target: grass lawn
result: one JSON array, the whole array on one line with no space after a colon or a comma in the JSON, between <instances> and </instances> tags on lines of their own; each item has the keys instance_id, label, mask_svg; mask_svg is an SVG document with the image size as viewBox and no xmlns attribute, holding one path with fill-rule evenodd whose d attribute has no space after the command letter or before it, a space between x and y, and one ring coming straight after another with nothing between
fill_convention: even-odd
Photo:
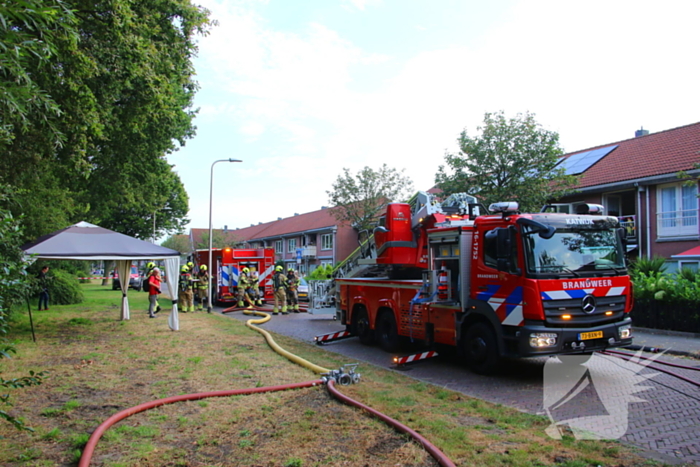
<instances>
[{"instance_id":1,"label":"grass lawn","mask_svg":"<svg viewBox=\"0 0 700 467\"><path fill-rule=\"evenodd\" d=\"M155 319L147 318L147 293L129 291L131 320L119 321L121 293L96 284L86 284L86 302L72 306L52 306L50 311L33 312L37 343L33 343L26 310L14 314L10 340L17 342L17 356L0 362L4 379L26 375L29 370L50 372L44 385L12 391L10 413L21 416L36 432L19 432L5 422L0 425L0 466L75 466L91 433L112 414L145 402L176 395L289 384L318 379L317 375L273 352L260 334L248 328L238 320L216 314L198 313L180 314L180 332L172 332L167 325L167 309ZM434 466L438 464L417 444L380 422L333 399L322 386L312 388L176 403L140 413L121 421L107 431L98 444L91 465L115 466ZM399 373L362 364L358 369L362 376L361 384L339 387L341 392L402 422L426 437L460 466L560 466L564 467L657 465L617 442L552 440L544 432L550 421L407 378ZM315 345L275 335L276 342L287 350L325 368L338 368L348 361Z\"/></svg>"}]
</instances>

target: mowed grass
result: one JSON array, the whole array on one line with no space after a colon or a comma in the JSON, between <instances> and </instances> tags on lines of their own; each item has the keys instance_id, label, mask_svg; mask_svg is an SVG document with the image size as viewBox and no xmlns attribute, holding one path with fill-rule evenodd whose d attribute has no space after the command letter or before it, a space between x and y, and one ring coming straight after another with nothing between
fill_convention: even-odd
<instances>
[{"instance_id":1,"label":"mowed grass","mask_svg":"<svg viewBox=\"0 0 700 467\"><path fill-rule=\"evenodd\" d=\"M156 320L147 318L147 293L129 291L131 320L120 321L121 294L107 286L86 284L86 302L76 306L52 306L50 311L33 312L37 343L32 342L27 310L15 314L10 339L17 342L18 353L14 359L0 361L4 379L21 376L30 370L50 372L43 385L12 392L12 414L21 416L36 432L18 432L8 424L0 423L0 466L43 466L76 465L92 432L113 413L153 400L183 394L282 385L319 379L317 375L273 352L262 336L238 320L217 314L197 313L180 314L180 332L170 331L165 309ZM209 398L167 405L129 417L110 428L100 440L91 465L110 466L433 466L438 465L418 444L358 410L333 399L322 385L317 387L243 396ZM363 375L360 384L340 387L341 392L417 430L459 466L629 466L657 465L617 442L553 440L544 433L548 420L410 379L399 373L362 364L357 370ZM289 351L325 368L337 368L351 362L312 344L274 335L276 342Z\"/></svg>"}]
</instances>

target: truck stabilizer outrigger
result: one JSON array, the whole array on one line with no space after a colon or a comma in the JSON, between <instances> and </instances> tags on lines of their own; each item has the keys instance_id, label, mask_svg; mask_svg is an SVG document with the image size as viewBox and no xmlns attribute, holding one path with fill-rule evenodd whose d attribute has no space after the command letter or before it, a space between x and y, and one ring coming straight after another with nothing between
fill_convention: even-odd
<instances>
[{"instance_id":1,"label":"truck stabilizer outrigger","mask_svg":"<svg viewBox=\"0 0 700 467\"><path fill-rule=\"evenodd\" d=\"M349 331L340 331L338 332L320 335L314 337L314 342L318 345L323 345L323 344L352 337L355 336Z\"/></svg>"}]
</instances>

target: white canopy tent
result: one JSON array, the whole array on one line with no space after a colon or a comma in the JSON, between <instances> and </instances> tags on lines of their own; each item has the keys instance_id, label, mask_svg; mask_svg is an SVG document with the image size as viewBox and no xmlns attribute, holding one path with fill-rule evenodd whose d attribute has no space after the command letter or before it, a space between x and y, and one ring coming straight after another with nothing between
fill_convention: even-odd
<instances>
[{"instance_id":1,"label":"white canopy tent","mask_svg":"<svg viewBox=\"0 0 700 467\"><path fill-rule=\"evenodd\" d=\"M153 244L85 222L81 222L41 237L35 241L21 246L26 254L38 259L75 260L116 260L119 278L129 278L132 260L164 260L165 266L166 286L169 279L171 286L162 287L163 295L173 301L172 311L168 318L169 327L174 331L179 330L179 323L177 303L177 284L180 255L178 251ZM130 313L127 293L130 280L120 280L122 295L121 320L130 320Z\"/></svg>"}]
</instances>

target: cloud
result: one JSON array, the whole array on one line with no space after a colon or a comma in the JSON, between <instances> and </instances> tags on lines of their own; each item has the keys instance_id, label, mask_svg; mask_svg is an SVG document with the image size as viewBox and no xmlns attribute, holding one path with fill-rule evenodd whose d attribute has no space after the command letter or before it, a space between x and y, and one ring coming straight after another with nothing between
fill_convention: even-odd
<instances>
[{"instance_id":1,"label":"cloud","mask_svg":"<svg viewBox=\"0 0 700 467\"><path fill-rule=\"evenodd\" d=\"M321 14L304 23L275 23L257 13L260 2L204 1L220 24L200 42L200 55L195 64L203 88L197 97L201 110L196 123L207 138L236 135L242 139L225 144L246 153L246 163L234 167L238 183L252 183L263 175L265 188L243 188L244 193L256 192L252 202L278 210L275 193L290 185L295 186L294 212L305 212L301 206L317 209L326 202L325 193L344 166L356 171L367 165L376 169L384 163L398 169L405 168L419 190L429 188L445 151L454 151L462 128L475 135L485 113L504 110L509 117L529 110L545 128L559 132L564 149L571 151L628 138L642 125L654 132L697 121L698 93L694 92L699 79L694 47L700 40L700 32L694 23L700 12L699 2L591 1L581 4L551 0L516 1L495 23L486 25L478 37L464 31L463 41L451 35L449 41L421 44L413 49L392 49L384 43L359 42L362 31L334 30ZM389 12L397 4L347 0L342 5L355 17ZM441 25L431 23L431 38ZM210 143L199 136L194 146ZM387 25L385 37L392 37L391 25ZM216 124L216 132L205 129Z\"/></svg>"},{"instance_id":2,"label":"cloud","mask_svg":"<svg viewBox=\"0 0 700 467\"><path fill-rule=\"evenodd\" d=\"M345 9L351 10L356 9L364 12L367 6L373 6L381 4L383 0L342 0L342 4Z\"/></svg>"}]
</instances>

